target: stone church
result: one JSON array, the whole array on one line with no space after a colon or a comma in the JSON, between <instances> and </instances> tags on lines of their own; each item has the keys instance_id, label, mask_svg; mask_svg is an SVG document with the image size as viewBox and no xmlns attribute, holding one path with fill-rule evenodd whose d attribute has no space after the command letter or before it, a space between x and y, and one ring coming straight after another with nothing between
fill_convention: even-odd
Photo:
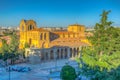
<instances>
[{"instance_id":1,"label":"stone church","mask_svg":"<svg viewBox=\"0 0 120 80\"><path fill-rule=\"evenodd\" d=\"M89 44L88 40L86 39L85 32L85 27L86 26L77 24L69 25L67 28L67 30L49 30L42 28L38 28L35 21L31 20L22 20L20 23L20 43L19 47L22 49L25 48L26 43L31 48L26 48L25 56L27 57L27 58L31 63L40 62L48 61L57 59L61 59L72 58L79 57L80 55L81 47L86 46L90 45Z\"/></svg>"}]
</instances>

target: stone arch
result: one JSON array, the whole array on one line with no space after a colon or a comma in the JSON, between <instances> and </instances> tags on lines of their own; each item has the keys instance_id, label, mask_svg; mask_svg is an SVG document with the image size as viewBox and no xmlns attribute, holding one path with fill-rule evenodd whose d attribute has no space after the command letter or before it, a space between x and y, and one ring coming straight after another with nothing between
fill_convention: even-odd
<instances>
[{"instance_id":1,"label":"stone arch","mask_svg":"<svg viewBox=\"0 0 120 80\"><path fill-rule=\"evenodd\" d=\"M44 33L44 40L46 40L46 33Z\"/></svg>"},{"instance_id":2,"label":"stone arch","mask_svg":"<svg viewBox=\"0 0 120 80\"><path fill-rule=\"evenodd\" d=\"M52 49L50 52L50 60L53 60L54 58L54 54Z\"/></svg>"},{"instance_id":3,"label":"stone arch","mask_svg":"<svg viewBox=\"0 0 120 80\"><path fill-rule=\"evenodd\" d=\"M28 27L28 31L31 30L35 29L34 28L34 27L31 23Z\"/></svg>"},{"instance_id":4,"label":"stone arch","mask_svg":"<svg viewBox=\"0 0 120 80\"><path fill-rule=\"evenodd\" d=\"M46 60L50 59L49 58L49 56L47 52L45 54Z\"/></svg>"},{"instance_id":5,"label":"stone arch","mask_svg":"<svg viewBox=\"0 0 120 80\"><path fill-rule=\"evenodd\" d=\"M45 59L45 57L43 53L41 53L41 61L44 61Z\"/></svg>"},{"instance_id":6,"label":"stone arch","mask_svg":"<svg viewBox=\"0 0 120 80\"><path fill-rule=\"evenodd\" d=\"M79 52L79 46L77 49L77 57L80 53Z\"/></svg>"},{"instance_id":7,"label":"stone arch","mask_svg":"<svg viewBox=\"0 0 120 80\"><path fill-rule=\"evenodd\" d=\"M26 22L28 26L27 27L28 31L31 30L36 29L34 28L38 28L36 26L36 22L32 20L29 20Z\"/></svg>"},{"instance_id":8,"label":"stone arch","mask_svg":"<svg viewBox=\"0 0 120 80\"><path fill-rule=\"evenodd\" d=\"M70 57L72 57L72 48L70 48Z\"/></svg>"},{"instance_id":9,"label":"stone arch","mask_svg":"<svg viewBox=\"0 0 120 80\"><path fill-rule=\"evenodd\" d=\"M38 28L36 26L36 22L32 20L21 20L20 25L20 31L22 31L22 26L24 26L24 31L32 30L33 29Z\"/></svg>"},{"instance_id":10,"label":"stone arch","mask_svg":"<svg viewBox=\"0 0 120 80\"><path fill-rule=\"evenodd\" d=\"M61 49L61 59L63 59L63 49Z\"/></svg>"},{"instance_id":11,"label":"stone arch","mask_svg":"<svg viewBox=\"0 0 120 80\"><path fill-rule=\"evenodd\" d=\"M40 40L44 39L43 38L43 33L41 33L40 36Z\"/></svg>"},{"instance_id":12,"label":"stone arch","mask_svg":"<svg viewBox=\"0 0 120 80\"><path fill-rule=\"evenodd\" d=\"M57 54L57 59L61 58L60 57L60 51L61 50L57 49L57 53L56 56Z\"/></svg>"},{"instance_id":13,"label":"stone arch","mask_svg":"<svg viewBox=\"0 0 120 80\"><path fill-rule=\"evenodd\" d=\"M67 48L66 47L65 50L65 58L69 57L67 56L68 52Z\"/></svg>"}]
</instances>

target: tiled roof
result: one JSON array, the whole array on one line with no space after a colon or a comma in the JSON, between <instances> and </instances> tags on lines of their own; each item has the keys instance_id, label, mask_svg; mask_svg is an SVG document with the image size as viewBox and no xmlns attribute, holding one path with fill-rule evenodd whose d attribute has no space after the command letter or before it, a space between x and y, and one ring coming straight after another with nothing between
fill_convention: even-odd
<instances>
[{"instance_id":1,"label":"tiled roof","mask_svg":"<svg viewBox=\"0 0 120 80\"><path fill-rule=\"evenodd\" d=\"M1 38L2 39L6 40L9 45L11 38L10 36L2 36L4 37L0 37L0 43L1 42L2 42Z\"/></svg>"},{"instance_id":2,"label":"tiled roof","mask_svg":"<svg viewBox=\"0 0 120 80\"><path fill-rule=\"evenodd\" d=\"M29 30L32 31L43 31L47 32L49 31L42 28L36 28L38 29Z\"/></svg>"},{"instance_id":3,"label":"tiled roof","mask_svg":"<svg viewBox=\"0 0 120 80\"><path fill-rule=\"evenodd\" d=\"M50 44L49 46L51 47L56 46L62 46L75 47L84 46L88 46L88 44L81 41L80 38L66 38L62 39L64 38L58 38L60 39L53 40Z\"/></svg>"}]
</instances>

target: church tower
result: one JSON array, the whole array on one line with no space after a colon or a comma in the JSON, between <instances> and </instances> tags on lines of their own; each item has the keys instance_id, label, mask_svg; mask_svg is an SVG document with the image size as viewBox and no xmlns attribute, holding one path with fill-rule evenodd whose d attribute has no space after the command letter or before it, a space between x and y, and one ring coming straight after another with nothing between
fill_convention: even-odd
<instances>
[{"instance_id":1,"label":"church tower","mask_svg":"<svg viewBox=\"0 0 120 80\"><path fill-rule=\"evenodd\" d=\"M26 43L28 43L27 36L28 38L28 31L29 31L33 30L37 28L36 25L36 23L32 20L21 20L20 25L20 48L24 48Z\"/></svg>"}]
</instances>

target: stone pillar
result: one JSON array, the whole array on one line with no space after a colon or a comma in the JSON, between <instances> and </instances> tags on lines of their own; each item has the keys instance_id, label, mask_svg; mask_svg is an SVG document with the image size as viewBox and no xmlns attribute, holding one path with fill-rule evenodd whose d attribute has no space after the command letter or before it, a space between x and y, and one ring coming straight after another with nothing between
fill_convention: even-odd
<instances>
[{"instance_id":1,"label":"stone pillar","mask_svg":"<svg viewBox=\"0 0 120 80\"><path fill-rule=\"evenodd\" d=\"M61 51L61 59L63 59L63 53L64 55L63 51L65 50L61 49L60 53Z\"/></svg>"},{"instance_id":2,"label":"stone pillar","mask_svg":"<svg viewBox=\"0 0 120 80\"><path fill-rule=\"evenodd\" d=\"M59 59L61 59L61 49L59 49Z\"/></svg>"},{"instance_id":3,"label":"stone pillar","mask_svg":"<svg viewBox=\"0 0 120 80\"><path fill-rule=\"evenodd\" d=\"M44 57L44 61L48 60L46 58L46 53L45 52L43 53Z\"/></svg>"},{"instance_id":4,"label":"stone pillar","mask_svg":"<svg viewBox=\"0 0 120 80\"><path fill-rule=\"evenodd\" d=\"M81 47L80 45L78 52L78 59L80 57L81 51Z\"/></svg>"},{"instance_id":5,"label":"stone pillar","mask_svg":"<svg viewBox=\"0 0 120 80\"><path fill-rule=\"evenodd\" d=\"M70 48L67 48L67 57L70 58Z\"/></svg>"},{"instance_id":6,"label":"stone pillar","mask_svg":"<svg viewBox=\"0 0 120 80\"><path fill-rule=\"evenodd\" d=\"M79 56L77 54L77 48L75 48L75 57Z\"/></svg>"},{"instance_id":7,"label":"stone pillar","mask_svg":"<svg viewBox=\"0 0 120 80\"><path fill-rule=\"evenodd\" d=\"M57 50L53 50L54 60L58 59L57 58Z\"/></svg>"},{"instance_id":8,"label":"stone pillar","mask_svg":"<svg viewBox=\"0 0 120 80\"><path fill-rule=\"evenodd\" d=\"M50 61L50 52L49 50L48 57L48 61Z\"/></svg>"},{"instance_id":9,"label":"stone pillar","mask_svg":"<svg viewBox=\"0 0 120 80\"><path fill-rule=\"evenodd\" d=\"M38 56L40 59L40 63L41 61L41 51L38 51Z\"/></svg>"},{"instance_id":10,"label":"stone pillar","mask_svg":"<svg viewBox=\"0 0 120 80\"><path fill-rule=\"evenodd\" d=\"M65 59L65 49L63 49L63 59Z\"/></svg>"}]
</instances>

